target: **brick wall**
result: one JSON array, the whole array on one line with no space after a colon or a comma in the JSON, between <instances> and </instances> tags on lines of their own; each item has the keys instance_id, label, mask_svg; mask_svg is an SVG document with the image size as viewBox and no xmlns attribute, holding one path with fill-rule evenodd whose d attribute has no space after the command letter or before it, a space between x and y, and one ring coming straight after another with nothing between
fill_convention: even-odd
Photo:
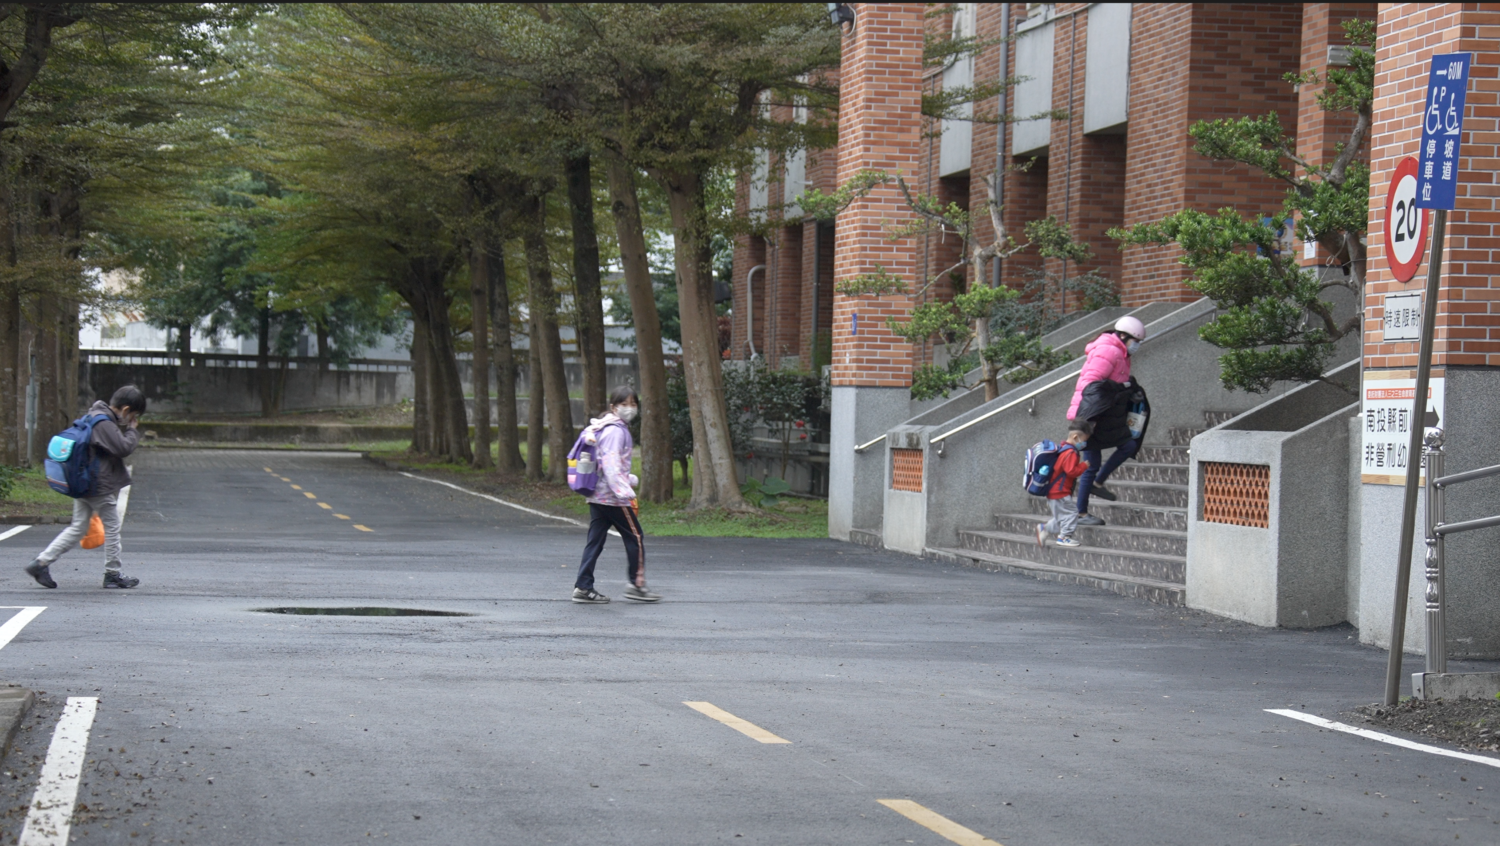
<instances>
[{"instance_id":1,"label":"brick wall","mask_svg":"<svg viewBox=\"0 0 1500 846\"><path fill-rule=\"evenodd\" d=\"M857 4L858 26L844 40L839 126L838 181L842 185L862 169L875 168L915 175L921 166L920 105L925 4ZM911 296L853 297L838 295L834 299L832 383L838 385L909 387L912 367L911 345L891 333L883 324L887 317L905 318L911 312ZM835 279L842 280L875 270L877 264L913 284L918 273L912 238L891 241L886 236L886 224L910 218L896 186L881 186L853 204L840 215L835 237Z\"/></svg>"},{"instance_id":2,"label":"brick wall","mask_svg":"<svg viewBox=\"0 0 1500 846\"><path fill-rule=\"evenodd\" d=\"M1328 163L1336 156L1338 143L1346 142L1354 126L1355 118L1353 112L1331 113L1318 104L1318 96L1329 86L1323 85L1303 85L1298 92L1298 109L1296 133L1298 154L1309 163L1316 165ZM1304 6L1301 46L1301 68L1302 72L1315 71L1326 78L1329 46L1347 44L1343 26L1344 21L1356 18L1376 20L1377 3L1312 3ZM1301 259L1303 266L1319 265L1327 259L1320 247L1318 257ZM1369 163L1369 143L1360 158Z\"/></svg>"},{"instance_id":3,"label":"brick wall","mask_svg":"<svg viewBox=\"0 0 1500 846\"><path fill-rule=\"evenodd\" d=\"M1364 351L1366 368L1410 368L1417 364L1417 342L1384 342L1381 331L1384 294L1396 291L1421 291L1427 274L1426 261L1409 283L1395 282L1384 255L1385 200L1391 175L1400 158L1419 155L1420 123L1429 59L1434 54L1469 51L1474 54L1462 142L1457 207L1449 216L1446 260L1438 297L1434 365L1439 366L1500 366L1500 289L1492 281L1500 269L1500 89L1500 12L1492 4L1381 4L1378 21L1370 209L1368 281L1366 286Z\"/></svg>"}]
</instances>

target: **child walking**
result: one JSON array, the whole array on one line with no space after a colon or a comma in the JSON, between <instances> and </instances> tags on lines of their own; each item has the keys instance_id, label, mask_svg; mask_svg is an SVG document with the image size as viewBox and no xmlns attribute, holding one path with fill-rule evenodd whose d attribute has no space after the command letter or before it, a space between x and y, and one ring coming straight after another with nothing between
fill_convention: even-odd
<instances>
[{"instance_id":1,"label":"child walking","mask_svg":"<svg viewBox=\"0 0 1500 846\"><path fill-rule=\"evenodd\" d=\"M1081 544L1074 536L1079 517L1078 505L1073 495L1076 480L1088 469L1089 465L1082 456L1088 437L1092 434L1093 424L1084 420L1072 420L1067 438L1055 464L1053 485L1047 496L1052 516L1049 521L1037 525L1035 532L1038 547L1044 547L1048 534L1057 536L1056 545L1060 547L1077 547Z\"/></svg>"},{"instance_id":2,"label":"child walking","mask_svg":"<svg viewBox=\"0 0 1500 846\"><path fill-rule=\"evenodd\" d=\"M118 389L108 403L97 401L86 414L104 417L93 428L90 448L98 464L98 474L89 494L75 499L72 523L24 570L39 584L49 589L58 587L48 569L59 557L74 547L86 535L93 515L99 515L105 531L105 557L104 588L129 589L138 586L139 579L121 574L121 521L117 506L118 493L132 481L124 461L135 449L139 441L138 422L147 405L146 398L137 387L130 385Z\"/></svg>"},{"instance_id":3,"label":"child walking","mask_svg":"<svg viewBox=\"0 0 1500 846\"><path fill-rule=\"evenodd\" d=\"M586 544L572 596L573 603L602 604L611 600L595 590L594 569L612 527L619 532L625 547L628 565L625 598L641 602L656 602L662 597L646 589L643 534L640 525L634 488L639 481L630 473L633 443L627 425L638 413L638 396L633 388L623 386L615 389L609 397L609 412L591 421L583 436L594 436L600 479L594 493L587 498L591 517Z\"/></svg>"}]
</instances>

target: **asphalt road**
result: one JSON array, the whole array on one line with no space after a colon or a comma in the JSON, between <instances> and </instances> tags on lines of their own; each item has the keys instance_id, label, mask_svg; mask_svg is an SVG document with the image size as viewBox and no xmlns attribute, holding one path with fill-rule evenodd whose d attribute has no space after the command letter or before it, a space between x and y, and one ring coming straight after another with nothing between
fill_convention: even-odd
<instances>
[{"instance_id":1,"label":"asphalt road","mask_svg":"<svg viewBox=\"0 0 1500 846\"><path fill-rule=\"evenodd\" d=\"M1385 654L1356 644L1352 630L1268 631L1081 588L955 568L829 541L647 539L647 578L667 599L656 606L623 602L624 554L612 538L600 567L600 590L617 597L608 607L568 602L583 530L332 454L154 450L138 454L125 534L126 572L143 580L134 592L102 590L100 553L75 551L52 567L61 588L43 591L21 572L56 527L37 527L0 542L0 605L47 607L0 651L0 680L45 692L0 777L0 843L15 843L67 697L97 697L70 843L457 844L944 844L951 841L879 801L907 800L904 810L939 829L948 821L1006 846L1089 844L1393 844L1500 841L1500 770L1327 731L1264 710L1287 707L1330 718L1380 696ZM468 617L356 618L273 615L254 610L282 606L395 606L462 612ZM786 743L760 741L683 703L705 702Z\"/></svg>"}]
</instances>

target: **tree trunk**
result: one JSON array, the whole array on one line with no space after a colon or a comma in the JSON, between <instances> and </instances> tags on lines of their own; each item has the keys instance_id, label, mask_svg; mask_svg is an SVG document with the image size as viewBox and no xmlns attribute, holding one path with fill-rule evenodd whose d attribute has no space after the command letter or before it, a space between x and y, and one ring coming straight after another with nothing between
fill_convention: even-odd
<instances>
[{"instance_id":1,"label":"tree trunk","mask_svg":"<svg viewBox=\"0 0 1500 846\"><path fill-rule=\"evenodd\" d=\"M498 468L504 471L519 472L524 467L519 447L518 418L516 400L516 365L511 333L509 292L503 248L498 242L491 250L488 263L489 275L490 340L493 360L497 378L497 392Z\"/></svg>"},{"instance_id":2,"label":"tree trunk","mask_svg":"<svg viewBox=\"0 0 1500 846\"><path fill-rule=\"evenodd\" d=\"M706 214L701 177L694 173L672 172L658 177L667 192L676 241L675 253L683 345L683 363L695 440L690 509L717 506L736 511L753 510L740 493L723 391L717 317L714 311L710 250L704 232Z\"/></svg>"},{"instance_id":3,"label":"tree trunk","mask_svg":"<svg viewBox=\"0 0 1500 846\"><path fill-rule=\"evenodd\" d=\"M552 482L566 482L566 455L573 439L570 403L556 313L556 295L545 236L545 204L541 196L533 195L527 199L527 219L524 224L524 239L528 271L530 309L536 316L532 345L540 351L541 379L545 384L549 455L548 477ZM537 381L538 374L533 373L533 386Z\"/></svg>"},{"instance_id":4,"label":"tree trunk","mask_svg":"<svg viewBox=\"0 0 1500 846\"><path fill-rule=\"evenodd\" d=\"M36 411L37 431L28 460L36 466L44 460L47 436L42 433L52 433L67 427L67 421L62 421L58 400L58 311L52 296L38 296L36 300L33 345L37 391Z\"/></svg>"},{"instance_id":5,"label":"tree trunk","mask_svg":"<svg viewBox=\"0 0 1500 846\"><path fill-rule=\"evenodd\" d=\"M571 214L576 307L578 315L576 327L579 353L582 362L584 405L588 415L601 414L606 411L608 390L605 359L605 341L598 238L595 225L594 203L590 156L585 154L567 159L566 168L569 203Z\"/></svg>"},{"instance_id":6,"label":"tree trunk","mask_svg":"<svg viewBox=\"0 0 1500 846\"><path fill-rule=\"evenodd\" d=\"M415 317L413 311L413 338L411 346L414 403L412 452L422 454L431 454L432 449L431 426L427 366L428 348L425 323Z\"/></svg>"},{"instance_id":7,"label":"tree trunk","mask_svg":"<svg viewBox=\"0 0 1500 846\"><path fill-rule=\"evenodd\" d=\"M427 331L429 391L435 441L433 453L457 464L471 464L474 459L468 440L468 426L462 385L457 366L456 351L448 312L450 300L445 284L448 268L446 260L429 255L409 259L407 275L398 282L397 291L411 307L415 319L425 322Z\"/></svg>"},{"instance_id":8,"label":"tree trunk","mask_svg":"<svg viewBox=\"0 0 1500 846\"><path fill-rule=\"evenodd\" d=\"M489 294L491 272L489 268L490 255L485 245L484 239L481 234L470 243L469 258L473 353L471 372L475 412L474 458L473 467L486 470L493 466L490 451L490 399L489 388L490 374L488 326L490 309Z\"/></svg>"},{"instance_id":9,"label":"tree trunk","mask_svg":"<svg viewBox=\"0 0 1500 846\"><path fill-rule=\"evenodd\" d=\"M326 319L320 319L315 322L315 327L318 350L317 354L320 371L327 371L331 369L330 362L329 334Z\"/></svg>"},{"instance_id":10,"label":"tree trunk","mask_svg":"<svg viewBox=\"0 0 1500 846\"><path fill-rule=\"evenodd\" d=\"M633 172L627 163L612 157L609 161L609 180L612 204L626 285L633 313L640 379L638 389L641 418L642 479L638 495L649 502L664 502L671 499L674 490L669 410L660 326Z\"/></svg>"},{"instance_id":11,"label":"tree trunk","mask_svg":"<svg viewBox=\"0 0 1500 846\"><path fill-rule=\"evenodd\" d=\"M73 300L64 300L60 328L60 345L59 402L64 420L69 422L79 416L85 409L80 408L79 391L79 379L80 357L79 336L80 320L79 316L80 304Z\"/></svg>"},{"instance_id":12,"label":"tree trunk","mask_svg":"<svg viewBox=\"0 0 1500 846\"><path fill-rule=\"evenodd\" d=\"M270 371L270 311L267 307L260 310L258 327L257 378L261 404L262 417L271 417L273 413L273 392L272 375Z\"/></svg>"},{"instance_id":13,"label":"tree trunk","mask_svg":"<svg viewBox=\"0 0 1500 846\"><path fill-rule=\"evenodd\" d=\"M535 312L529 320L528 423L526 465L526 477L532 480L542 480L545 476L543 454L545 431L545 381L542 376L543 369L539 351L540 346L539 339L541 334Z\"/></svg>"},{"instance_id":14,"label":"tree trunk","mask_svg":"<svg viewBox=\"0 0 1500 846\"><path fill-rule=\"evenodd\" d=\"M191 366L191 325L179 325L175 327L177 333L176 344L178 353L179 367L186 368Z\"/></svg>"},{"instance_id":15,"label":"tree trunk","mask_svg":"<svg viewBox=\"0 0 1500 846\"><path fill-rule=\"evenodd\" d=\"M0 465L15 466L21 463L25 425L22 403L20 358L21 312L19 296L13 284L0 283ZM9 226L0 226L0 230L10 230Z\"/></svg>"}]
</instances>

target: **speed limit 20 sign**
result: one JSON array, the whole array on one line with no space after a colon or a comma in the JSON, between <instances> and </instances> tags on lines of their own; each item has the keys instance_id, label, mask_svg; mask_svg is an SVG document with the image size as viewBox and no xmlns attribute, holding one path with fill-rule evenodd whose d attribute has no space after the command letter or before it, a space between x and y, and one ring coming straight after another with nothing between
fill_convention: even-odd
<instances>
[{"instance_id":1,"label":"speed limit 20 sign","mask_svg":"<svg viewBox=\"0 0 1500 846\"><path fill-rule=\"evenodd\" d=\"M1385 253L1389 267L1398 281L1407 282L1414 276L1422 260L1429 227L1429 210L1417 208L1418 164L1416 158L1406 157L1396 167L1388 192L1385 209Z\"/></svg>"}]
</instances>

